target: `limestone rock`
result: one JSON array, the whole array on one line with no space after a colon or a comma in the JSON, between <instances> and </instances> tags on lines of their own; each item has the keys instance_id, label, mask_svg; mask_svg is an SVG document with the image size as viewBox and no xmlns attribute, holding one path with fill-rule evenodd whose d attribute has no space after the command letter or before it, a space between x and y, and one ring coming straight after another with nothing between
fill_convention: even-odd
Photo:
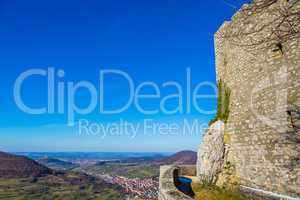
<instances>
[{"instance_id":1,"label":"limestone rock","mask_svg":"<svg viewBox=\"0 0 300 200\"><path fill-rule=\"evenodd\" d=\"M200 147L198 152L197 169L197 174L202 180L203 181L207 183L215 183L217 174L221 171L223 163L223 159L224 155L225 147L223 140L224 134L224 122L220 121L217 121L211 125L207 131L203 138L203 141Z\"/></svg>"}]
</instances>

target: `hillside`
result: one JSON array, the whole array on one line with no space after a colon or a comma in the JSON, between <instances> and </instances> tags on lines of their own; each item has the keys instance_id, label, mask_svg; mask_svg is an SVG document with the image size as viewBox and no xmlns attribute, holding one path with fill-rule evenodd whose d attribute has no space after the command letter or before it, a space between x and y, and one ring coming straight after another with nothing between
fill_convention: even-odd
<instances>
[{"instance_id":1,"label":"hillside","mask_svg":"<svg viewBox=\"0 0 300 200\"><path fill-rule=\"evenodd\" d=\"M53 172L52 170L40 164L35 161L28 158L24 156L18 156L2 152L0 152L0 177L3 178L21 178L32 177L36 177L44 175L52 174Z\"/></svg>"},{"instance_id":2,"label":"hillside","mask_svg":"<svg viewBox=\"0 0 300 200\"><path fill-rule=\"evenodd\" d=\"M197 153L193 151L182 151L168 157L163 158L155 160L154 163L160 165L169 165L173 164L184 165L195 165L197 161Z\"/></svg>"},{"instance_id":3,"label":"hillside","mask_svg":"<svg viewBox=\"0 0 300 200\"><path fill-rule=\"evenodd\" d=\"M106 161L102 161L90 166L79 168L75 171L81 171L85 172L89 174L109 174L113 176L120 176L128 178L144 178L159 177L159 167L162 165L170 165L174 164L183 165L195 165L197 158L197 153L192 151L182 151L173 155L164 157L159 156L158 158L143 158L145 157L137 158L133 158L124 160Z\"/></svg>"},{"instance_id":4,"label":"hillside","mask_svg":"<svg viewBox=\"0 0 300 200\"><path fill-rule=\"evenodd\" d=\"M126 195L123 191L121 187L107 183L94 177L81 173L68 171L59 173L44 166L35 161L24 156L18 156L2 152L0 152L0 199L21 200L34 199L34 200L57 199L71 200L73 199L84 200L89 199L94 200L103 199L117 200L126 199ZM70 163L54 159L41 159L51 165L69 167Z\"/></svg>"},{"instance_id":5,"label":"hillside","mask_svg":"<svg viewBox=\"0 0 300 200\"><path fill-rule=\"evenodd\" d=\"M75 200L73 199L82 200L121 200L126 199L126 195L119 186L114 185L106 183L100 180L90 176L80 173L61 173L63 174L50 175L34 178L21 178L23 179L15 178L0 178L0 199L19 200L54 200L52 199L61 200Z\"/></svg>"},{"instance_id":6,"label":"hillside","mask_svg":"<svg viewBox=\"0 0 300 200\"><path fill-rule=\"evenodd\" d=\"M36 161L41 164L47 166L49 168L56 170L70 170L79 166L80 165L74 164L70 162L65 161L53 158L45 157L41 158L36 160Z\"/></svg>"}]
</instances>

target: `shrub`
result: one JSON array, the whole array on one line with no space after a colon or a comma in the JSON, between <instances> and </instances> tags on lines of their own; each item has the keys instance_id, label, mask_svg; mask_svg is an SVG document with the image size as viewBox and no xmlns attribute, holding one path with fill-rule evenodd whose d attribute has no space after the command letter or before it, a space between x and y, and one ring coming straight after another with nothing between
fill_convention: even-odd
<instances>
[{"instance_id":1,"label":"shrub","mask_svg":"<svg viewBox=\"0 0 300 200\"><path fill-rule=\"evenodd\" d=\"M229 111L230 99L231 91L224 81L220 80L219 80L217 85L218 87L218 91L217 108L217 112L215 118L210 121L209 125L210 125L216 121L221 120L225 122L226 123L229 117L230 109Z\"/></svg>"}]
</instances>

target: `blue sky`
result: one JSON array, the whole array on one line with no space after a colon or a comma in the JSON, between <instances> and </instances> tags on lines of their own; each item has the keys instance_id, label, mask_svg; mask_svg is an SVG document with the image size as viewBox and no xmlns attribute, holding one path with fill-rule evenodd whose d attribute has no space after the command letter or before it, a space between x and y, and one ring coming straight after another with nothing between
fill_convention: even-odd
<instances>
[{"instance_id":1,"label":"blue sky","mask_svg":"<svg viewBox=\"0 0 300 200\"><path fill-rule=\"evenodd\" d=\"M136 85L145 81L153 81L159 85L167 81L175 81L185 86L186 68L191 68L192 84L206 81L215 83L214 48L213 35L224 21L229 19L244 1L235 1L213 0L208 1L192 0L181 1L159 0L148 1L144 0L42 0L0 0L0 77L0 150L11 151L176 151L186 149L196 149L201 139L200 133L193 135L172 135L140 134L133 139L126 136L110 136L103 138L96 136L80 136L76 127L67 127L67 114L60 114L56 112L52 114L32 115L22 112L15 103L13 95L14 82L21 73L32 68L46 69L50 67L63 70L65 75L60 81L66 83L71 81L75 83L84 80L91 82L96 86L98 92L99 71L105 69L119 69L130 75ZM199 113L193 109L188 113L168 115L161 112L147 117L138 111L132 105L128 110L117 115L103 115L96 110L86 115L75 115L75 122L83 118L96 123L113 123L123 119L133 123L138 123L147 118L166 123L178 122L184 119L191 121L196 119L206 124L213 116ZM47 102L47 85L44 77L34 77L25 82L22 89L22 97L26 103L35 107L44 106ZM126 100L128 93L125 82L119 77L109 77L105 86L106 94L105 103L109 108L122 104ZM76 95L76 105L84 107L89 103L89 93L81 89ZM200 102L205 109L211 109L215 107L215 99ZM159 105L157 101L144 102L145 108L155 108ZM209 88L203 88L201 92L210 95L213 91ZM176 102L170 101L168 107L176 106ZM163 90L167 95L172 90Z\"/></svg>"}]
</instances>

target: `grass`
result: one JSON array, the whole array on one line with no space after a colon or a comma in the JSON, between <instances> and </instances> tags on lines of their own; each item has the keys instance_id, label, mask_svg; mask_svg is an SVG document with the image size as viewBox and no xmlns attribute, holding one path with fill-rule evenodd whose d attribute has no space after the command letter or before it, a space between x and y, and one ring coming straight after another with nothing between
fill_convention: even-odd
<instances>
[{"instance_id":1,"label":"grass","mask_svg":"<svg viewBox=\"0 0 300 200\"><path fill-rule=\"evenodd\" d=\"M152 165L148 164L141 164L143 165L138 164L134 165L135 164L117 163L110 163L112 164L107 164L100 166L90 166L84 169L88 172L92 174L97 174L101 173L110 174L116 176L120 176L128 178L140 178L142 179L147 178L158 177L159 175L159 167L157 166Z\"/></svg>"},{"instance_id":2,"label":"grass","mask_svg":"<svg viewBox=\"0 0 300 200\"><path fill-rule=\"evenodd\" d=\"M223 80L219 80L217 86L218 86L218 90L217 107L217 112L215 118L210 121L209 125L219 120L221 120L226 123L229 117L230 109L229 111L230 100L231 90Z\"/></svg>"},{"instance_id":3,"label":"grass","mask_svg":"<svg viewBox=\"0 0 300 200\"><path fill-rule=\"evenodd\" d=\"M85 176L81 175L71 174L64 176L58 177L50 176L42 177L33 182L31 178L25 179L0 179L0 200L66 200L117 200L122 199L123 195L118 188L106 184L101 182L88 180ZM55 182L60 179L64 180L61 183ZM73 181L77 179L77 182Z\"/></svg>"},{"instance_id":4,"label":"grass","mask_svg":"<svg viewBox=\"0 0 300 200\"><path fill-rule=\"evenodd\" d=\"M232 190L223 189L215 186L209 186L201 184L193 184L192 186L195 194L195 199L198 200L248 200L248 199L244 197L236 191Z\"/></svg>"}]
</instances>

